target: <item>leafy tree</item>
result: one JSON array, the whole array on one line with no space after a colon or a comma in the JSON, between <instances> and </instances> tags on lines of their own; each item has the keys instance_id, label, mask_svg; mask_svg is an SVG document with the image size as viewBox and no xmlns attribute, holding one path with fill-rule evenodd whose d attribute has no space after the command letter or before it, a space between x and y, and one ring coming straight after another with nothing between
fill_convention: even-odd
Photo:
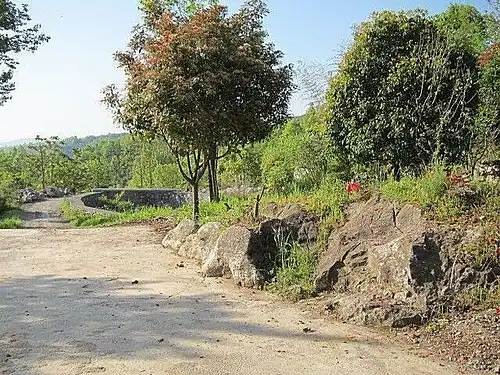
<instances>
[{"instance_id":1,"label":"leafy tree","mask_svg":"<svg viewBox=\"0 0 500 375\"><path fill-rule=\"evenodd\" d=\"M228 16L227 7L217 5L198 10L188 17L177 17L173 12L146 13L143 26L137 29L132 38L129 51L119 53L115 56L126 72L127 80L124 96L120 96L114 85L105 90L105 101L114 109L115 119L129 131L163 137L176 159L177 165L182 175L193 188L193 216L196 221L199 215L199 200L198 191L201 180L208 168L215 174L217 170L217 160L247 144L262 140L277 126L285 120L292 87L291 66L281 66L282 53L266 40L267 34L263 27L263 19L268 11L261 0L250 0L233 16Z\"/></svg>"},{"instance_id":2,"label":"leafy tree","mask_svg":"<svg viewBox=\"0 0 500 375\"><path fill-rule=\"evenodd\" d=\"M489 31L488 29L490 40L494 43L500 43L500 0L489 0L488 2L490 6L490 11L488 12L489 18Z\"/></svg>"},{"instance_id":3,"label":"leafy tree","mask_svg":"<svg viewBox=\"0 0 500 375\"><path fill-rule=\"evenodd\" d=\"M328 95L329 123L333 143L337 152L344 155L350 165L358 164L369 166L375 163L390 166L397 178L403 169L418 170L435 160L451 163L463 161L470 142L477 106L477 68L476 57L470 51L460 47L440 32L435 23L422 11L396 13L390 12L377 13L368 21L360 25L355 32L354 41L341 63L339 71L331 81Z\"/></svg>"},{"instance_id":4,"label":"leafy tree","mask_svg":"<svg viewBox=\"0 0 500 375\"><path fill-rule=\"evenodd\" d=\"M269 141L265 143L262 158L262 177L271 190L283 193L289 193L296 189L305 191L314 189L319 186L327 175L334 174L338 177L342 177L338 161L331 152L330 141L325 119L325 106L310 109L303 117L291 120L282 128L275 132Z\"/></svg>"},{"instance_id":5,"label":"leafy tree","mask_svg":"<svg viewBox=\"0 0 500 375\"><path fill-rule=\"evenodd\" d=\"M190 17L200 10L210 6L216 5L219 1L215 0L140 0L139 3L140 4L139 8L143 13L152 17L158 17L166 12L170 12L179 17Z\"/></svg>"},{"instance_id":6,"label":"leafy tree","mask_svg":"<svg viewBox=\"0 0 500 375\"><path fill-rule=\"evenodd\" d=\"M34 163L40 173L40 182L43 190L45 189L49 180L50 182L54 169L54 156L61 152L60 150L61 142L57 136L46 138L37 135L35 139L36 143L28 145L28 148L33 151L33 155Z\"/></svg>"},{"instance_id":7,"label":"leafy tree","mask_svg":"<svg viewBox=\"0 0 500 375\"><path fill-rule=\"evenodd\" d=\"M0 105L2 105L11 98L10 94L15 89L15 85L13 81L14 71L18 63L12 55L23 51L29 51L33 52L43 43L48 41L49 37L40 32L40 25L29 26L31 19L29 15L27 5L18 5L10 0L0 0L0 31L1 35L0 40Z\"/></svg>"},{"instance_id":8,"label":"leafy tree","mask_svg":"<svg viewBox=\"0 0 500 375\"><path fill-rule=\"evenodd\" d=\"M481 68L480 75L479 101L480 100L478 115L476 118L475 135L471 144L469 155L469 164L473 172L476 165L483 157L487 156L488 152L498 145L500 138L500 92L498 88L500 87L500 42L488 48L479 58L479 64Z\"/></svg>"},{"instance_id":9,"label":"leafy tree","mask_svg":"<svg viewBox=\"0 0 500 375\"><path fill-rule=\"evenodd\" d=\"M436 16L435 21L439 29L443 34L447 35L451 42L456 44L460 49L466 49L476 54L482 53L486 47L489 41L488 26L491 19L486 15L477 10L474 6L463 4L452 4L442 13Z\"/></svg>"}]
</instances>

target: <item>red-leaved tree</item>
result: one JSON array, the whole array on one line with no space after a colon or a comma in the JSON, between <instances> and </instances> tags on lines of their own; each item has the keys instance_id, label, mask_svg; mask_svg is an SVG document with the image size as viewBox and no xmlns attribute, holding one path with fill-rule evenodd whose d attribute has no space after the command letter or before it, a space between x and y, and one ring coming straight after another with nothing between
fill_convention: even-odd
<instances>
[{"instance_id":1,"label":"red-leaved tree","mask_svg":"<svg viewBox=\"0 0 500 375\"><path fill-rule=\"evenodd\" d=\"M113 109L116 121L132 132L162 137L175 156L181 173L193 189L193 217L196 221L199 216L199 183L208 168L211 172L211 186L216 187L217 160L247 144L264 139L273 129L287 119L288 105L292 89L292 67L281 63L283 54L267 41L267 35L262 21L268 10L261 0L249 0L234 14L229 16L227 7L218 5L194 8L192 12L179 14L166 7L162 7L166 1L154 1L149 10L144 11L144 23L136 27L127 51L116 53L116 59L124 70L127 78L124 92L119 92L114 85L104 90L104 101Z\"/></svg>"}]
</instances>

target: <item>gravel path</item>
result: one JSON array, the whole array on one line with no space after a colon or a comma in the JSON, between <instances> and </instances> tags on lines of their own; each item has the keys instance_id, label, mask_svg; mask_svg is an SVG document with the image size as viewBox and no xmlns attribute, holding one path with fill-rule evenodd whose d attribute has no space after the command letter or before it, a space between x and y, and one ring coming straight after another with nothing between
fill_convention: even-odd
<instances>
[{"instance_id":1,"label":"gravel path","mask_svg":"<svg viewBox=\"0 0 500 375\"><path fill-rule=\"evenodd\" d=\"M313 317L299 306L286 304L267 294L238 288L224 280L200 278L197 264L182 260L159 246L159 237L146 226L96 229L36 229L0 231L0 375L120 374L208 374L212 375L237 374L281 375L298 374L358 375L375 374L402 375L459 374L451 364L435 362L409 354L403 347L392 344L384 337L367 329L329 322Z\"/></svg>"},{"instance_id":2,"label":"gravel path","mask_svg":"<svg viewBox=\"0 0 500 375\"><path fill-rule=\"evenodd\" d=\"M55 198L53 199L48 199L44 201L33 203L24 204L21 208L21 220L23 220L23 228L69 228L70 226L68 222L62 217L59 208L65 198Z\"/></svg>"}]
</instances>

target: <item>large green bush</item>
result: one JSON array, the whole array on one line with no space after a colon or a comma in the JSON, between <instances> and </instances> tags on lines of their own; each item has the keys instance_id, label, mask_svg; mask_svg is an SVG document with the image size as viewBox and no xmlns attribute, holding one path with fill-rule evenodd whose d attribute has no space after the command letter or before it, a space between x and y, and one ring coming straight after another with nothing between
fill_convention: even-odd
<instances>
[{"instance_id":1,"label":"large green bush","mask_svg":"<svg viewBox=\"0 0 500 375\"><path fill-rule=\"evenodd\" d=\"M393 13L388 11L375 14L369 21L361 24L355 31L354 41L341 63L338 73L332 78L328 95L329 121L331 137L337 153L346 155L350 163L369 166L374 163L391 166L397 176L404 170L420 170L436 159L451 163L462 162L468 149L477 106L477 67L476 58L468 49L461 48L440 32L434 21L425 12L419 11Z\"/></svg>"}]
</instances>

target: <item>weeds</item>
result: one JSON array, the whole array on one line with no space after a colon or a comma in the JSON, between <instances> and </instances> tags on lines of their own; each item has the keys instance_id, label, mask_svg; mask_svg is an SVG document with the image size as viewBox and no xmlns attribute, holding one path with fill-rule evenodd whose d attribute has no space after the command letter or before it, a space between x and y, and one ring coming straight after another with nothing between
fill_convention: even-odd
<instances>
[{"instance_id":1,"label":"weeds","mask_svg":"<svg viewBox=\"0 0 500 375\"><path fill-rule=\"evenodd\" d=\"M19 212L15 210L11 210L13 211L8 211L1 216L0 219L0 229L17 229L22 227L22 221L19 216Z\"/></svg>"},{"instance_id":2,"label":"weeds","mask_svg":"<svg viewBox=\"0 0 500 375\"><path fill-rule=\"evenodd\" d=\"M295 301L312 296L314 292L314 278L317 261L317 255L315 251L291 241L289 235L285 235L282 229L275 231L275 242L277 247L277 251L273 269L274 278L272 283L268 289L284 297Z\"/></svg>"}]
</instances>

